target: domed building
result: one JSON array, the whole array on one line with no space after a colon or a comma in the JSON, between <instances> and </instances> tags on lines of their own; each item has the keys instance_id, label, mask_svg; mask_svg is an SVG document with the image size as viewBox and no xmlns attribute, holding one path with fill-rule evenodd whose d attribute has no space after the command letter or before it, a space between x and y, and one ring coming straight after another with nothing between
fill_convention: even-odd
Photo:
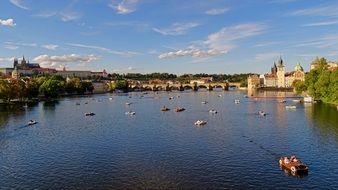
<instances>
[{"instance_id":1,"label":"domed building","mask_svg":"<svg viewBox=\"0 0 338 190\"><path fill-rule=\"evenodd\" d=\"M271 69L271 73L264 74L263 76L264 80L264 84L260 86L268 87L283 88L291 88L292 86L293 81L297 80L304 81L305 79L305 73L303 67L298 62L294 68L294 71L288 72L285 71L284 61L280 56L277 62L277 66L275 62L274 65Z\"/></svg>"}]
</instances>

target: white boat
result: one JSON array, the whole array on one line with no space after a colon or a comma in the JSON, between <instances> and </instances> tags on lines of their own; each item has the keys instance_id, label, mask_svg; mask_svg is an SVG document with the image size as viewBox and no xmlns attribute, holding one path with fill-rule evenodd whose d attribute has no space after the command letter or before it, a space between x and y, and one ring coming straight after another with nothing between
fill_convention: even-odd
<instances>
[{"instance_id":1,"label":"white boat","mask_svg":"<svg viewBox=\"0 0 338 190\"><path fill-rule=\"evenodd\" d=\"M124 104L129 105L133 104L131 103L133 102L127 102Z\"/></svg>"},{"instance_id":2,"label":"white boat","mask_svg":"<svg viewBox=\"0 0 338 190\"><path fill-rule=\"evenodd\" d=\"M200 102L203 104L207 104L209 102L205 101Z\"/></svg>"},{"instance_id":3,"label":"white boat","mask_svg":"<svg viewBox=\"0 0 338 190\"><path fill-rule=\"evenodd\" d=\"M38 122L34 120L30 120L28 123L28 125L34 125L38 123Z\"/></svg>"},{"instance_id":4,"label":"white boat","mask_svg":"<svg viewBox=\"0 0 338 190\"><path fill-rule=\"evenodd\" d=\"M304 97L303 101L306 103L312 103L313 101L312 97L308 96Z\"/></svg>"},{"instance_id":5,"label":"white boat","mask_svg":"<svg viewBox=\"0 0 338 190\"><path fill-rule=\"evenodd\" d=\"M291 101L299 103L302 101L299 99L294 99Z\"/></svg>"},{"instance_id":6,"label":"white boat","mask_svg":"<svg viewBox=\"0 0 338 190\"><path fill-rule=\"evenodd\" d=\"M260 116L266 116L266 113L264 111L260 111L258 112Z\"/></svg>"},{"instance_id":7,"label":"white boat","mask_svg":"<svg viewBox=\"0 0 338 190\"><path fill-rule=\"evenodd\" d=\"M279 103L286 103L286 100L282 99L284 100L280 100Z\"/></svg>"},{"instance_id":8,"label":"white boat","mask_svg":"<svg viewBox=\"0 0 338 190\"><path fill-rule=\"evenodd\" d=\"M219 93L218 97L222 97L221 93L220 95Z\"/></svg>"},{"instance_id":9,"label":"white boat","mask_svg":"<svg viewBox=\"0 0 338 190\"><path fill-rule=\"evenodd\" d=\"M137 113L133 111L129 111L124 113L127 115L135 115Z\"/></svg>"},{"instance_id":10,"label":"white boat","mask_svg":"<svg viewBox=\"0 0 338 190\"><path fill-rule=\"evenodd\" d=\"M111 98L110 96L109 100L113 100L112 96Z\"/></svg>"},{"instance_id":11,"label":"white boat","mask_svg":"<svg viewBox=\"0 0 338 190\"><path fill-rule=\"evenodd\" d=\"M210 112L209 113L213 114L217 114L218 112L216 110L212 109L208 111Z\"/></svg>"},{"instance_id":12,"label":"white boat","mask_svg":"<svg viewBox=\"0 0 338 190\"><path fill-rule=\"evenodd\" d=\"M173 97L169 97L169 100L173 100L175 98Z\"/></svg>"},{"instance_id":13,"label":"white boat","mask_svg":"<svg viewBox=\"0 0 338 190\"><path fill-rule=\"evenodd\" d=\"M85 116L94 116L96 114L92 112L87 112L89 113L85 113Z\"/></svg>"},{"instance_id":14,"label":"white boat","mask_svg":"<svg viewBox=\"0 0 338 190\"><path fill-rule=\"evenodd\" d=\"M208 122L201 120L197 120L194 124L199 126L204 125Z\"/></svg>"},{"instance_id":15,"label":"white boat","mask_svg":"<svg viewBox=\"0 0 338 190\"><path fill-rule=\"evenodd\" d=\"M298 107L295 105L286 105L285 108L288 109L296 109Z\"/></svg>"},{"instance_id":16,"label":"white boat","mask_svg":"<svg viewBox=\"0 0 338 190\"><path fill-rule=\"evenodd\" d=\"M235 99L234 103L235 101L235 104L239 104L240 102L240 100L239 99Z\"/></svg>"}]
</instances>

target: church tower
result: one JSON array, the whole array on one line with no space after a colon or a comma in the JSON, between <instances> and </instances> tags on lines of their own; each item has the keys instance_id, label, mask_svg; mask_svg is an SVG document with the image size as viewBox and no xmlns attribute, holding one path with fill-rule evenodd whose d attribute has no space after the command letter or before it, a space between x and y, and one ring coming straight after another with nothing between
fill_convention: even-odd
<instances>
[{"instance_id":1,"label":"church tower","mask_svg":"<svg viewBox=\"0 0 338 190\"><path fill-rule=\"evenodd\" d=\"M284 88L285 86L285 66L283 65L283 61L281 57L280 55L280 57L277 64L277 87L280 88Z\"/></svg>"}]
</instances>

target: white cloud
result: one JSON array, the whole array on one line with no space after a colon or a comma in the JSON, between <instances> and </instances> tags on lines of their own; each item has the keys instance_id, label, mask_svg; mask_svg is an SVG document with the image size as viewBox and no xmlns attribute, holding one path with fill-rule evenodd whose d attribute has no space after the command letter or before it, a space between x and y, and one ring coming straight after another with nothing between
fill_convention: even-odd
<instances>
[{"instance_id":1,"label":"white cloud","mask_svg":"<svg viewBox=\"0 0 338 190\"><path fill-rule=\"evenodd\" d=\"M8 58L1 58L0 56L0 62L13 62L14 61L14 57Z\"/></svg>"},{"instance_id":2,"label":"white cloud","mask_svg":"<svg viewBox=\"0 0 338 190\"><path fill-rule=\"evenodd\" d=\"M153 28L154 31L159 33L163 35L181 35L186 34L189 29L199 26L199 24L197 23L174 23L169 27L160 29L156 28Z\"/></svg>"},{"instance_id":3,"label":"white cloud","mask_svg":"<svg viewBox=\"0 0 338 190\"><path fill-rule=\"evenodd\" d=\"M61 13L60 11L58 15L60 16L61 20L65 22L70 21L76 20L80 18L81 18L81 14L77 12L71 11L62 11Z\"/></svg>"},{"instance_id":4,"label":"white cloud","mask_svg":"<svg viewBox=\"0 0 338 190\"><path fill-rule=\"evenodd\" d=\"M126 51L128 52L116 51L103 47L90 45L79 44L73 43L67 43L67 45L75 47L86 48L90 49L94 49L102 51L113 54L126 57L130 57L134 55L135 55L139 54L136 52Z\"/></svg>"},{"instance_id":5,"label":"white cloud","mask_svg":"<svg viewBox=\"0 0 338 190\"><path fill-rule=\"evenodd\" d=\"M270 53L264 53L256 54L255 59L257 61L262 61L275 60L277 60L275 59L282 55L281 54L281 53L272 52Z\"/></svg>"},{"instance_id":6,"label":"white cloud","mask_svg":"<svg viewBox=\"0 0 338 190\"><path fill-rule=\"evenodd\" d=\"M210 9L205 12L205 14L212 15L218 15L223 14L229 11L231 9L229 8L223 8L219 9Z\"/></svg>"},{"instance_id":7,"label":"white cloud","mask_svg":"<svg viewBox=\"0 0 338 190\"><path fill-rule=\"evenodd\" d=\"M256 47L262 47L271 46L275 45L282 44L282 42L277 42L279 41L274 42L273 41L269 42L265 42L259 43L253 46Z\"/></svg>"},{"instance_id":8,"label":"white cloud","mask_svg":"<svg viewBox=\"0 0 338 190\"><path fill-rule=\"evenodd\" d=\"M116 2L116 0L112 0L109 4L108 6L116 10L118 14L128 14L134 12L136 9L136 4L137 4L139 0L123 0L119 3Z\"/></svg>"},{"instance_id":9,"label":"white cloud","mask_svg":"<svg viewBox=\"0 0 338 190\"><path fill-rule=\"evenodd\" d=\"M23 5L22 0L10 0L11 3L16 6L22 9L29 10L29 8Z\"/></svg>"},{"instance_id":10,"label":"white cloud","mask_svg":"<svg viewBox=\"0 0 338 190\"><path fill-rule=\"evenodd\" d=\"M36 14L33 16L45 18L56 17L60 18L62 21L66 22L80 19L82 16L79 12L71 11L51 11L47 12L41 12L37 14Z\"/></svg>"},{"instance_id":11,"label":"white cloud","mask_svg":"<svg viewBox=\"0 0 338 190\"><path fill-rule=\"evenodd\" d=\"M35 43L28 43L14 42L5 42L6 45L18 46L31 47L35 47L38 45Z\"/></svg>"},{"instance_id":12,"label":"white cloud","mask_svg":"<svg viewBox=\"0 0 338 190\"><path fill-rule=\"evenodd\" d=\"M4 48L12 50L15 50L19 48L18 46L10 45L5 45Z\"/></svg>"},{"instance_id":13,"label":"white cloud","mask_svg":"<svg viewBox=\"0 0 338 190\"><path fill-rule=\"evenodd\" d=\"M325 21L312 23L301 25L306 27L321 26L326 26L338 24L338 20L333 20L329 21Z\"/></svg>"},{"instance_id":14,"label":"white cloud","mask_svg":"<svg viewBox=\"0 0 338 190\"><path fill-rule=\"evenodd\" d=\"M92 54L88 55L83 55L73 54L58 56L51 56L44 54L45 55L40 55L34 58L33 60L38 63L42 65L40 66L47 67L51 67L56 68L64 65L67 63L89 63L97 60L100 58L97 56Z\"/></svg>"},{"instance_id":15,"label":"white cloud","mask_svg":"<svg viewBox=\"0 0 338 190\"><path fill-rule=\"evenodd\" d=\"M304 41L295 43L292 47L297 47L295 48L304 47L308 47L306 46L314 47L318 48L323 49L330 47L334 47L338 45L338 36L335 34L331 35L328 35L316 38L315 40Z\"/></svg>"},{"instance_id":16,"label":"white cloud","mask_svg":"<svg viewBox=\"0 0 338 190\"><path fill-rule=\"evenodd\" d=\"M257 35L261 34L266 30L266 26L262 24L241 24L230 27L226 27L215 33L209 35L206 40L203 41L198 47L194 46L190 46L189 48L185 49L175 50L177 51L166 52L159 55L159 59L166 58L172 58L185 56L198 57L202 57L215 56L225 54L230 50L236 47L236 41Z\"/></svg>"},{"instance_id":17,"label":"white cloud","mask_svg":"<svg viewBox=\"0 0 338 190\"><path fill-rule=\"evenodd\" d=\"M36 14L33 16L47 18L52 17L58 15L58 12L56 11L48 11L46 12L41 12L37 14Z\"/></svg>"},{"instance_id":18,"label":"white cloud","mask_svg":"<svg viewBox=\"0 0 338 190\"><path fill-rule=\"evenodd\" d=\"M8 19L4 20L0 19L0 25L9 26L15 26L16 24L15 25L14 20L10 18L11 19Z\"/></svg>"},{"instance_id":19,"label":"white cloud","mask_svg":"<svg viewBox=\"0 0 338 190\"><path fill-rule=\"evenodd\" d=\"M327 6L321 6L305 9L298 10L290 13L289 15L294 16L338 16L338 5L329 5Z\"/></svg>"},{"instance_id":20,"label":"white cloud","mask_svg":"<svg viewBox=\"0 0 338 190\"><path fill-rule=\"evenodd\" d=\"M224 54L228 53L227 52L226 50L220 51L222 50L208 49L210 50L192 49L189 49L185 50L180 50L169 52L163 53L159 55L159 57L160 59L165 58L173 58L186 56L197 57L203 57L214 56Z\"/></svg>"},{"instance_id":21,"label":"white cloud","mask_svg":"<svg viewBox=\"0 0 338 190\"><path fill-rule=\"evenodd\" d=\"M44 44L46 45L42 45L41 47L51 50L55 50L58 46L59 45L51 44Z\"/></svg>"}]
</instances>

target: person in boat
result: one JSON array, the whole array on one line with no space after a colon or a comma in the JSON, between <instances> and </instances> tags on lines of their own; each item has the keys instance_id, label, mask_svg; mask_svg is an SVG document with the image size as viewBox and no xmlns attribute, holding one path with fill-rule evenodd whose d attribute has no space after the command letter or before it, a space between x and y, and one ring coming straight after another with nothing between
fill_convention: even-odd
<instances>
[{"instance_id":1,"label":"person in boat","mask_svg":"<svg viewBox=\"0 0 338 190\"><path fill-rule=\"evenodd\" d=\"M299 160L295 157L297 156L292 155L290 158L290 161L293 162L297 162Z\"/></svg>"},{"instance_id":2,"label":"person in boat","mask_svg":"<svg viewBox=\"0 0 338 190\"><path fill-rule=\"evenodd\" d=\"M284 163L288 164L290 162L288 158L286 156L284 159Z\"/></svg>"}]
</instances>

